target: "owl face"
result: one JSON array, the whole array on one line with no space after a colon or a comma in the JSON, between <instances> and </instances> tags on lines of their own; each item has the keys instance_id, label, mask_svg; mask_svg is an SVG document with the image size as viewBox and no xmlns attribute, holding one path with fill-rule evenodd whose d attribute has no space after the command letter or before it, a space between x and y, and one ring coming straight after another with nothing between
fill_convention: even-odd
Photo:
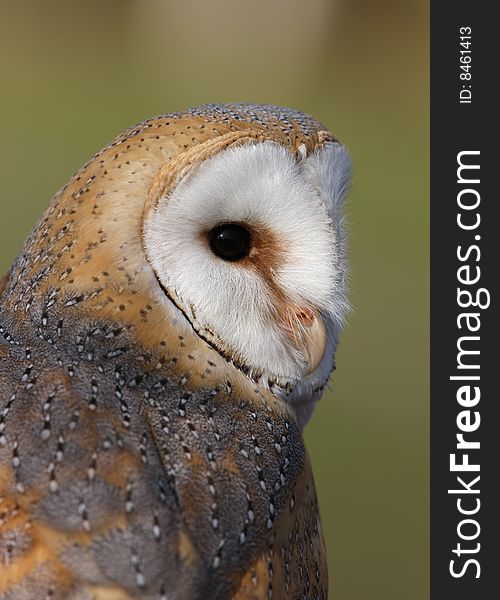
<instances>
[{"instance_id":1,"label":"owl face","mask_svg":"<svg viewBox=\"0 0 500 600\"><path fill-rule=\"evenodd\" d=\"M145 253L164 292L184 315L196 333L228 360L256 380L271 388L284 390L290 401L299 401L323 387L332 368L336 341L346 308L344 244L341 208L349 177L349 160L344 147L330 141L307 156L303 146L294 154L274 141L262 141L224 149L192 166L182 168L169 189L161 193L146 211L143 230Z\"/></svg>"}]
</instances>

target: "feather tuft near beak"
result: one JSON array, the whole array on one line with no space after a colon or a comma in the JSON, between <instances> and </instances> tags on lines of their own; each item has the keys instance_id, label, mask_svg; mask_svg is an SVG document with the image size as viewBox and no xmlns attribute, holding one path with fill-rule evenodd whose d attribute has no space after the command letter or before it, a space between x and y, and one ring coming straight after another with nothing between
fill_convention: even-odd
<instances>
[{"instance_id":1,"label":"feather tuft near beak","mask_svg":"<svg viewBox=\"0 0 500 600\"><path fill-rule=\"evenodd\" d=\"M321 362L326 350L327 342L327 331L322 317L314 311L308 308L294 308L296 309L286 311L286 315L284 319L285 326L291 336L293 343L301 353L306 361L307 365L305 373L307 375L315 371Z\"/></svg>"}]
</instances>

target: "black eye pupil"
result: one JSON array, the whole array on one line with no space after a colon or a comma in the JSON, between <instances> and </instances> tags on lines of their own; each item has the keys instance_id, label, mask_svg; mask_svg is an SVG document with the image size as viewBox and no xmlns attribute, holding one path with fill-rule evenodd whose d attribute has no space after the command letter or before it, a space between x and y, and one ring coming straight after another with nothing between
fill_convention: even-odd
<instances>
[{"instance_id":1,"label":"black eye pupil","mask_svg":"<svg viewBox=\"0 0 500 600\"><path fill-rule=\"evenodd\" d=\"M208 236L209 245L214 254L224 260L231 261L235 261L243 259L250 253L251 241L250 231L241 225L233 223L225 223L217 226L210 230Z\"/></svg>"}]
</instances>

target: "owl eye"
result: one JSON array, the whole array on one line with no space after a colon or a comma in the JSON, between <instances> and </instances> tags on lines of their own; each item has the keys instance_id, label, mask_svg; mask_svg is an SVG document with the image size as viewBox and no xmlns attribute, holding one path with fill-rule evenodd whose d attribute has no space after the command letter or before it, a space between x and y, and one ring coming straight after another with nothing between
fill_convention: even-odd
<instances>
[{"instance_id":1,"label":"owl eye","mask_svg":"<svg viewBox=\"0 0 500 600\"><path fill-rule=\"evenodd\" d=\"M226 223L217 226L211 229L208 234L208 241L211 249L214 254L224 260L229 261L238 261L248 256L251 246L251 237L250 232L246 228L239 224L233 223Z\"/></svg>"}]
</instances>

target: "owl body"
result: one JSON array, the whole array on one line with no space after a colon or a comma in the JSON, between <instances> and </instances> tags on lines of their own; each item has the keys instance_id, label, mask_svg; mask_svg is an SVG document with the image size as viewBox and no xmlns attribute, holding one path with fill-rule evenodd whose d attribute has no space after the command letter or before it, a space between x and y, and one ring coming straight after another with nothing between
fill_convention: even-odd
<instances>
[{"instance_id":1,"label":"owl body","mask_svg":"<svg viewBox=\"0 0 500 600\"><path fill-rule=\"evenodd\" d=\"M285 109L248 105L209 106L149 120L124 133L84 166L53 200L0 288L0 599L196 599L327 598L327 577L325 552L313 478L300 432L331 371L345 298L339 209L345 186L347 163L342 147L313 118ZM319 230L317 241L299 226L308 214ZM274 227L274 221L288 203L292 216L287 224ZM301 209L304 197L310 197L311 206ZM312 257L300 257L301 247Z\"/></svg>"}]
</instances>

